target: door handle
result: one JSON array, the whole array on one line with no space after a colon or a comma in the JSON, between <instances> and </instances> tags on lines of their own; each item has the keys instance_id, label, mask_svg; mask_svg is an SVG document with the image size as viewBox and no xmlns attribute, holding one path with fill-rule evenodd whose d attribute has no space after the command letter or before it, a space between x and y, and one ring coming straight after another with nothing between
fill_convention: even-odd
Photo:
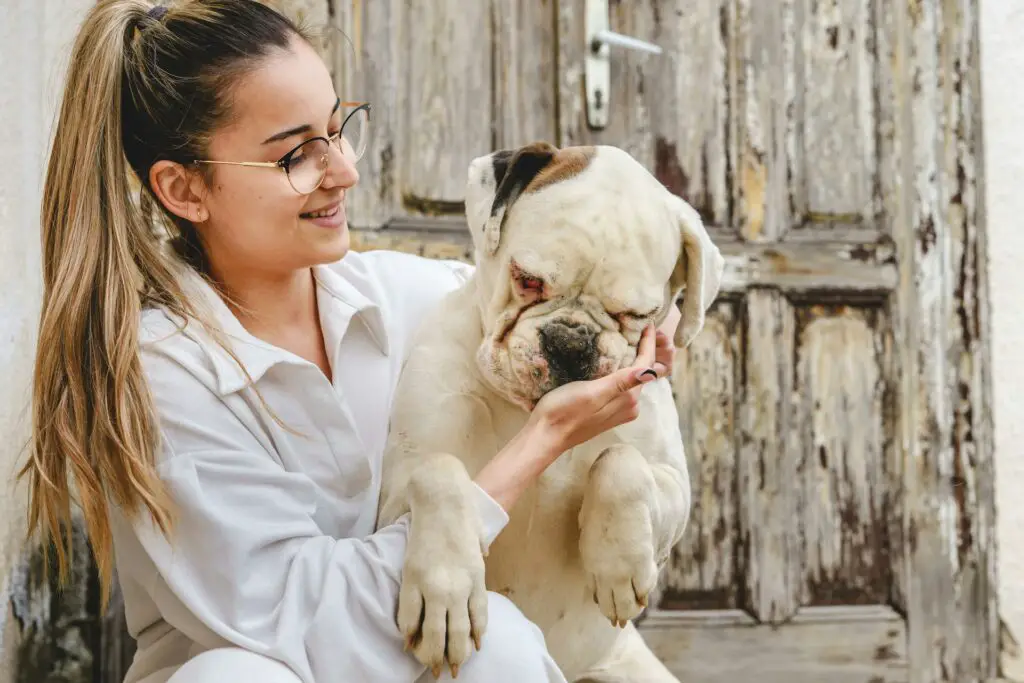
<instances>
[{"instance_id":1,"label":"door handle","mask_svg":"<svg viewBox=\"0 0 1024 683\"><path fill-rule=\"evenodd\" d=\"M636 38L611 31L609 27L609 9L607 0L587 0L585 15L585 44L584 75L588 126L595 129L603 129L608 124L610 105L610 66L612 47L634 50L658 55L662 53L662 48L652 43Z\"/></svg>"}]
</instances>

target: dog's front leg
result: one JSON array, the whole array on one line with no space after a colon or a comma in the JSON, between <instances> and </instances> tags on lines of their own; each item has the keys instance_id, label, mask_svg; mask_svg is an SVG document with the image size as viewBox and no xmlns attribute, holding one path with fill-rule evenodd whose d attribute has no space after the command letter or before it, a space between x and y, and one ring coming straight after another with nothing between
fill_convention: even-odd
<instances>
[{"instance_id":1,"label":"dog's front leg","mask_svg":"<svg viewBox=\"0 0 1024 683\"><path fill-rule=\"evenodd\" d=\"M474 643L478 649L486 625L487 613L484 562L485 538L474 485L463 463L453 455L441 452L419 453L410 451L399 455L392 452L379 522L385 525L408 511L410 527L398 601L397 624L411 652L438 677L445 662L454 676L469 656Z\"/></svg>"},{"instance_id":2,"label":"dog's front leg","mask_svg":"<svg viewBox=\"0 0 1024 683\"><path fill-rule=\"evenodd\" d=\"M632 445L620 443L603 450L590 469L579 516L581 561L590 578L595 601L608 619L619 626L639 615L656 583L659 571L682 534L688 520L690 495L687 478L679 468L669 463L651 463Z\"/></svg>"}]
</instances>

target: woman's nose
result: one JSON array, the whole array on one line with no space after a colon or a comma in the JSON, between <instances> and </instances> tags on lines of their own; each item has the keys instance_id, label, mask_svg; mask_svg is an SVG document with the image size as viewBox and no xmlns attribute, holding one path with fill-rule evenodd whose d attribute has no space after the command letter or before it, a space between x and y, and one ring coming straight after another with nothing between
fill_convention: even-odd
<instances>
[{"instance_id":1,"label":"woman's nose","mask_svg":"<svg viewBox=\"0 0 1024 683\"><path fill-rule=\"evenodd\" d=\"M340 186L346 188L356 185L359 179L359 174L353 159L342 151L337 144L331 144L328 153L328 166L322 186L326 188ZM342 145L346 144L343 140Z\"/></svg>"}]
</instances>

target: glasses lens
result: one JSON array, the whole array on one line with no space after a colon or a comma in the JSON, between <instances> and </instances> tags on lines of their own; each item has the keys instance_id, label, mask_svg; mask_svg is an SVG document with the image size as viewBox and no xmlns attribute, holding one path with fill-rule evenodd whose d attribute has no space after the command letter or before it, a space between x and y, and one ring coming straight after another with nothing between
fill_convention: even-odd
<instances>
[{"instance_id":1,"label":"glasses lens","mask_svg":"<svg viewBox=\"0 0 1024 683\"><path fill-rule=\"evenodd\" d=\"M293 154L286 169L289 180L295 190L301 194L307 194L313 192L320 184L326 172L329 161L328 156L329 148L323 139L311 139L296 150Z\"/></svg>"},{"instance_id":2,"label":"glasses lens","mask_svg":"<svg viewBox=\"0 0 1024 683\"><path fill-rule=\"evenodd\" d=\"M339 142L343 154L353 162L358 161L365 152L369 135L369 111L364 107L353 112L345 122Z\"/></svg>"}]
</instances>

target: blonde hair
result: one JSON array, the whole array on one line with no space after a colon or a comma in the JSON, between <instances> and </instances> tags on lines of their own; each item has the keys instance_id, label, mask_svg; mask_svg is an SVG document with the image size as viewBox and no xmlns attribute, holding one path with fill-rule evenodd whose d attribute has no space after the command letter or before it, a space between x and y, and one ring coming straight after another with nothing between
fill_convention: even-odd
<instances>
[{"instance_id":1,"label":"blonde hair","mask_svg":"<svg viewBox=\"0 0 1024 683\"><path fill-rule=\"evenodd\" d=\"M150 193L148 171L157 160L168 159L187 165L202 155L210 133L228 117L230 86L274 48L285 49L293 36L306 37L291 21L255 0L196 0L156 11L144 0L100 0L88 13L74 44L45 180L41 215L43 298L33 382L31 442L28 461L19 473L29 484L28 534L40 533L55 544L61 581L68 575L71 540L63 525L70 520L73 494L82 511L101 581L102 602L106 604L112 575L112 545L108 505L115 504L131 515L147 511L165 535L173 528L173 506L155 467L159 425L139 356L139 323L143 307L159 304L185 320L198 318L175 274L182 262L202 273L205 268L202 246L192 224L167 214ZM172 238L170 250L160 243L154 221L162 222ZM133 197L132 185L142 190Z\"/></svg>"}]
</instances>

